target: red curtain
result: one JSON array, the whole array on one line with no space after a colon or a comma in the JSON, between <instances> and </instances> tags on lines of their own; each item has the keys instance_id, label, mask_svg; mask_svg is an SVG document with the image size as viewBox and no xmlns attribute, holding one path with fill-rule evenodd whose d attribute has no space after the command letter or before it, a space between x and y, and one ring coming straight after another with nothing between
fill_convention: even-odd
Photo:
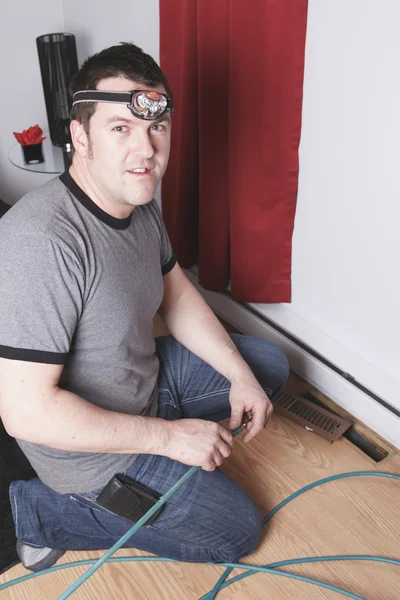
<instances>
[{"instance_id":1,"label":"red curtain","mask_svg":"<svg viewBox=\"0 0 400 600\"><path fill-rule=\"evenodd\" d=\"M226 289L230 280L233 300L264 303L291 302L291 251L298 182L298 149L300 140L305 41L308 0L160 0L160 64L169 80L175 101L170 162L162 186L163 216L178 260L183 267L199 266L199 282L204 288L218 292Z\"/></svg>"}]
</instances>

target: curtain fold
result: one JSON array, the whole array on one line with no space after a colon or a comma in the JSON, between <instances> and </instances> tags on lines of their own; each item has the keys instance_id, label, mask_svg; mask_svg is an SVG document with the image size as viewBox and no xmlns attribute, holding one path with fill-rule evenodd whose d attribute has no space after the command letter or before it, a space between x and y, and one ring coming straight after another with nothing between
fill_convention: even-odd
<instances>
[{"instance_id":1,"label":"curtain fold","mask_svg":"<svg viewBox=\"0 0 400 600\"><path fill-rule=\"evenodd\" d=\"M253 0L247 5L239 0L160 0L160 62L174 93L176 110L174 115L170 163L162 184L163 215L178 260L183 267L199 266L199 282L205 288L217 292L225 290L230 282L233 299L248 302L291 302L291 252L298 183L298 149L300 141L305 42L308 0Z\"/></svg>"}]
</instances>

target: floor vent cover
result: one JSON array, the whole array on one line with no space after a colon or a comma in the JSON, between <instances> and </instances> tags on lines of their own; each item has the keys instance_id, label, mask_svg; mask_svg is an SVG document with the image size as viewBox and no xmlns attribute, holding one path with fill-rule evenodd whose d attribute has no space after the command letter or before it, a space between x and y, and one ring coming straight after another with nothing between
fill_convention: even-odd
<instances>
[{"instance_id":1,"label":"floor vent cover","mask_svg":"<svg viewBox=\"0 0 400 600\"><path fill-rule=\"evenodd\" d=\"M274 408L277 413L282 415L320 436L330 441L334 441L340 438L344 433L353 423L349 420L341 417L324 408L318 406L314 403L298 395L294 396L284 392L280 392L273 400Z\"/></svg>"}]
</instances>

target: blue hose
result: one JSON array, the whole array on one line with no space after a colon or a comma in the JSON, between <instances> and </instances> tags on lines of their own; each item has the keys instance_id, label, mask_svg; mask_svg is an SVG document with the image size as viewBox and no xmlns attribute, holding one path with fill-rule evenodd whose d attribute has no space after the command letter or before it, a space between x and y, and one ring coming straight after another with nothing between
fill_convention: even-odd
<instances>
[{"instance_id":1,"label":"blue hose","mask_svg":"<svg viewBox=\"0 0 400 600\"><path fill-rule=\"evenodd\" d=\"M269 565L261 566L237 563L203 563L211 566L235 568L242 569L246 569L252 573L259 572L265 572L276 575L280 575L313 584L340 593L345 596L359 600L365 600L365 598L343 589L306 577L283 571L275 571L275 568L289 564L299 564L309 562L317 562L347 560L358 560L383 562L400 566L400 561L394 559L371 555L344 555L342 556L312 557L299 559L293 559ZM78 567L96 563L96 559L84 559L86 560L77 561L54 566L39 572L31 573L6 583L0 587L0 591L12 586L45 574L73 567ZM110 558L107 562L111 563L128 562L179 562L172 559L160 557L141 557L121 556L119 557ZM249 574L245 573L237 576L224 583L221 587L221 589L225 588ZM208 598L207 594L201 598Z\"/></svg>"},{"instance_id":2,"label":"blue hose","mask_svg":"<svg viewBox=\"0 0 400 600\"><path fill-rule=\"evenodd\" d=\"M352 477L363 476L378 476L397 479L400 479L399 475L376 471L360 471L358 472L350 472L332 476L322 479L305 486L285 499L267 514L263 521L263 526L282 508L291 501L307 491L318 486L331 481ZM221 576L214 588L207 594L198 600L214 600L218 592L225 587L224 583L231 572L233 568L228 568ZM251 571L240 575L234 579L236 581L252 574ZM285 564L298 564L303 561L300 559L293 562L285 561ZM330 560L343 559L342 555L337 557L333 556L334 557L324 557ZM312 562L314 558L310 558L305 562ZM350 560L350 558L344 558L344 560ZM363 560L362 556L357 558ZM233 584L233 579L229 582ZM396 560L394 564L398 564ZM272 565L267 566L272 567Z\"/></svg>"},{"instance_id":3,"label":"blue hose","mask_svg":"<svg viewBox=\"0 0 400 600\"><path fill-rule=\"evenodd\" d=\"M399 560L384 557L365 555L340 555L336 556L311 557L287 560L262 566L237 563L202 563L226 568L213 589L198 600L214 600L219 591L241 579L257 572L263 572L286 577L310 583L333 591L355 600L366 600L360 596L336 586L306 577L277 569L289 565L313 562L352 560L373 561L388 563L400 566ZM65 600L69 597L99 568L106 562L178 562L171 559L160 557L111 557L156 512L199 467L192 467L175 485L170 488L150 510L99 559L85 560L57 565L47 569L17 578L0 586L0 591L33 578L62 569L80 565L93 565L56 600ZM282 508L292 500L311 489L328 482L349 477L366 476L376 476L400 480L400 475L393 474L376 471L361 471L340 474L322 479L306 486L289 496L268 513L263 521L263 526ZM233 568L243 569L246 571L226 581ZM239 427L231 434L235 437L244 427Z\"/></svg>"}]
</instances>

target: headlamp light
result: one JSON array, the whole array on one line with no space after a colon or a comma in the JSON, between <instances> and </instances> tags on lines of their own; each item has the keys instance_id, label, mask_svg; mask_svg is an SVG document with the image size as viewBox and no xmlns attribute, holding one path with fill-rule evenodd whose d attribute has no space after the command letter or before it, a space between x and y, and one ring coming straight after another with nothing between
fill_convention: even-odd
<instances>
[{"instance_id":1,"label":"headlamp light","mask_svg":"<svg viewBox=\"0 0 400 600\"><path fill-rule=\"evenodd\" d=\"M173 113L173 107L172 100L168 95L154 91L144 90L133 90L129 92L120 92L93 90L84 90L76 92L73 96L73 106L79 103L88 102L101 102L126 104L134 116L141 119L148 120L155 120L160 118L167 112Z\"/></svg>"}]
</instances>

